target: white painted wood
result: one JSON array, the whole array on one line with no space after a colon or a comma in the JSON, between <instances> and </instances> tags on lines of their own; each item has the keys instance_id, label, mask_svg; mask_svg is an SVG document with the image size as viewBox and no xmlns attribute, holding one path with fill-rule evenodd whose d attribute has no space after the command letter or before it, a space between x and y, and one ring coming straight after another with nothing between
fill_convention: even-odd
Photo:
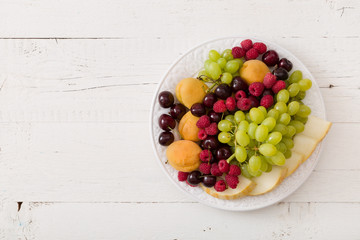
<instances>
[{"instance_id":1,"label":"white painted wood","mask_svg":"<svg viewBox=\"0 0 360 240\"><path fill-rule=\"evenodd\" d=\"M0 2L0 239L218 239L240 237L252 239L359 239L360 167L358 152L358 137L360 133L359 89L360 63L360 2L355 0L293 1L289 0L269 1L207 1L122 0L36 1L15 0ZM321 88L329 120L334 123L325 143L324 150L316 169L305 184L280 204L250 213L233 213L216 210L200 205L174 187L160 170L150 147L148 125L150 102L159 79L174 60L190 48L206 40L231 35L253 36L270 40L290 50L309 68ZM24 201L19 213L17 201Z\"/></svg>"},{"instance_id":2,"label":"white painted wood","mask_svg":"<svg viewBox=\"0 0 360 240\"><path fill-rule=\"evenodd\" d=\"M360 30L356 26L359 16L359 2L355 0L299 1L280 0L275 2L271 2L264 0L251 2L233 0L223 1L188 1L184 0L173 2L158 0L147 1L113 0L104 1L94 0L74 2L70 0L62 1L51 1L41 0L30 2L23 0L17 0L3 2L0 12L3 19L0 23L0 28L4 37L119 37L124 38L151 37L183 39L217 37L222 33L232 33L236 32L247 33L251 32L257 35L303 37L324 37L359 36ZM217 18L220 14L222 19Z\"/></svg>"},{"instance_id":3,"label":"white painted wood","mask_svg":"<svg viewBox=\"0 0 360 240\"><path fill-rule=\"evenodd\" d=\"M148 123L137 122L133 123L115 122L101 123L91 122L61 123L47 122L33 123L4 123L0 124L2 131L0 141L2 161L0 163L0 181L11 187L8 191L15 201L132 201L136 202L167 201L194 201L182 193L169 182L159 167L150 146L150 140L148 136ZM360 201L360 165L356 148L357 136L351 133L360 131L360 124L348 123L335 123L326 139L324 153L316 170L302 188L295 194L291 196L289 201L316 201L327 202ZM343 194L333 194L334 191L341 191ZM336 137L345 139L339 142ZM150 191L155 185L157 190Z\"/></svg>"},{"instance_id":4,"label":"white painted wood","mask_svg":"<svg viewBox=\"0 0 360 240\"><path fill-rule=\"evenodd\" d=\"M357 224L350 221L358 222L360 218L360 207L358 203L280 203L262 210L258 210L250 212L231 212L218 210L196 203L174 203L161 204L153 203L59 203L24 203L18 215L18 222L22 227L21 239L34 240L32 239L42 240L55 238L60 240L75 239L167 239L238 239L272 239L276 240L285 239L357 239L360 235L360 229L353 226Z\"/></svg>"}]
</instances>

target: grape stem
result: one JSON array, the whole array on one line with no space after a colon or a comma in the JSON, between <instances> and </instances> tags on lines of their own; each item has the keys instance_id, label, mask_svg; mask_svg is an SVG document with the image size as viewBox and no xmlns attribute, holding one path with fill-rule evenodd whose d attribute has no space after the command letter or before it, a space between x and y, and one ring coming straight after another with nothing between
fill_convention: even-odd
<instances>
[{"instance_id":1,"label":"grape stem","mask_svg":"<svg viewBox=\"0 0 360 240\"><path fill-rule=\"evenodd\" d=\"M231 155L226 161L229 163L231 163L229 162L235 158L235 153Z\"/></svg>"}]
</instances>

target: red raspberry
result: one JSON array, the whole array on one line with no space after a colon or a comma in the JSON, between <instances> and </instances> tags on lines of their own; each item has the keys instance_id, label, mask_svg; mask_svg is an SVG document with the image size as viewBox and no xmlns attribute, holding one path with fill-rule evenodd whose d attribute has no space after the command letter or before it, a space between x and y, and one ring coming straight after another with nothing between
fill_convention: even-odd
<instances>
[{"instance_id":1,"label":"red raspberry","mask_svg":"<svg viewBox=\"0 0 360 240\"><path fill-rule=\"evenodd\" d=\"M186 181L189 173L187 172L183 172L179 171L178 174L178 180L182 182L182 181Z\"/></svg>"},{"instance_id":2,"label":"red raspberry","mask_svg":"<svg viewBox=\"0 0 360 240\"><path fill-rule=\"evenodd\" d=\"M209 162L212 158L212 154L210 150L204 149L206 150L204 150L200 153L200 157L201 161L205 162Z\"/></svg>"},{"instance_id":3,"label":"red raspberry","mask_svg":"<svg viewBox=\"0 0 360 240\"><path fill-rule=\"evenodd\" d=\"M255 96L251 95L247 98L250 100L250 108L257 107L259 106L259 102L258 100Z\"/></svg>"},{"instance_id":4,"label":"red raspberry","mask_svg":"<svg viewBox=\"0 0 360 240\"><path fill-rule=\"evenodd\" d=\"M243 48L239 47L235 47L233 48L232 49L232 54L234 58L242 58L245 54L245 50Z\"/></svg>"},{"instance_id":5,"label":"red raspberry","mask_svg":"<svg viewBox=\"0 0 360 240\"><path fill-rule=\"evenodd\" d=\"M202 163L201 163L199 167L199 171L204 174L210 174L211 165L208 163L204 163L206 162Z\"/></svg>"},{"instance_id":6,"label":"red raspberry","mask_svg":"<svg viewBox=\"0 0 360 240\"><path fill-rule=\"evenodd\" d=\"M219 170L223 173L227 173L229 171L230 167L229 163L225 160L220 160L218 164L219 168Z\"/></svg>"},{"instance_id":7,"label":"red raspberry","mask_svg":"<svg viewBox=\"0 0 360 240\"><path fill-rule=\"evenodd\" d=\"M256 82L252 83L249 87L249 91L251 95L252 93L252 95L257 97L261 95L264 89L264 87L263 83L259 82Z\"/></svg>"},{"instance_id":8,"label":"red raspberry","mask_svg":"<svg viewBox=\"0 0 360 240\"><path fill-rule=\"evenodd\" d=\"M247 97L246 93L242 90L240 90L235 93L235 98L237 101L241 99L242 98L246 98Z\"/></svg>"},{"instance_id":9,"label":"red raspberry","mask_svg":"<svg viewBox=\"0 0 360 240\"><path fill-rule=\"evenodd\" d=\"M225 176L225 180L227 184L230 188L235 189L237 186L239 182L239 180L237 176L227 175Z\"/></svg>"},{"instance_id":10,"label":"red raspberry","mask_svg":"<svg viewBox=\"0 0 360 240\"><path fill-rule=\"evenodd\" d=\"M259 56L259 54L257 50L253 48L249 49L246 53L246 57L245 55L246 60L250 60L255 59Z\"/></svg>"},{"instance_id":11,"label":"red raspberry","mask_svg":"<svg viewBox=\"0 0 360 240\"><path fill-rule=\"evenodd\" d=\"M261 42L256 42L253 44L253 48L256 49L259 54L262 54L266 52L267 48L265 44Z\"/></svg>"},{"instance_id":12,"label":"red raspberry","mask_svg":"<svg viewBox=\"0 0 360 240\"><path fill-rule=\"evenodd\" d=\"M226 111L226 106L223 100L218 100L213 106L213 110L217 113L222 113Z\"/></svg>"},{"instance_id":13,"label":"red raspberry","mask_svg":"<svg viewBox=\"0 0 360 240\"><path fill-rule=\"evenodd\" d=\"M281 90L286 88L286 83L284 81L280 80L278 81L273 85L272 90L274 94L276 94Z\"/></svg>"},{"instance_id":14,"label":"red raspberry","mask_svg":"<svg viewBox=\"0 0 360 240\"><path fill-rule=\"evenodd\" d=\"M221 180L217 181L214 187L217 192L222 192L226 190L226 184L224 180Z\"/></svg>"},{"instance_id":15,"label":"red raspberry","mask_svg":"<svg viewBox=\"0 0 360 240\"><path fill-rule=\"evenodd\" d=\"M247 51L252 48L253 45L252 40L248 39L244 40L241 42L241 44L242 48L246 51Z\"/></svg>"},{"instance_id":16,"label":"red raspberry","mask_svg":"<svg viewBox=\"0 0 360 240\"><path fill-rule=\"evenodd\" d=\"M265 88L269 89L272 88L272 87L276 82L277 79L276 76L269 72L269 73L266 74L264 78L263 83L265 87Z\"/></svg>"},{"instance_id":17,"label":"red raspberry","mask_svg":"<svg viewBox=\"0 0 360 240\"><path fill-rule=\"evenodd\" d=\"M199 128L203 128L203 129L209 126L210 126L210 118L206 115L204 115L200 117L196 124L197 127Z\"/></svg>"},{"instance_id":18,"label":"red raspberry","mask_svg":"<svg viewBox=\"0 0 360 240\"><path fill-rule=\"evenodd\" d=\"M273 96L269 95L264 95L266 96L263 96L260 102L260 105L266 108L270 108L273 104Z\"/></svg>"},{"instance_id":19,"label":"red raspberry","mask_svg":"<svg viewBox=\"0 0 360 240\"><path fill-rule=\"evenodd\" d=\"M236 108L236 102L234 98L232 97L228 97L226 100L225 104L227 109L227 110L232 111L234 111Z\"/></svg>"},{"instance_id":20,"label":"red raspberry","mask_svg":"<svg viewBox=\"0 0 360 240\"><path fill-rule=\"evenodd\" d=\"M198 133L198 137L200 140L204 140L208 137L207 136L205 129L200 129Z\"/></svg>"},{"instance_id":21,"label":"red raspberry","mask_svg":"<svg viewBox=\"0 0 360 240\"><path fill-rule=\"evenodd\" d=\"M249 110L251 106L251 101L247 98L242 98L237 102L237 106L240 110L244 111Z\"/></svg>"},{"instance_id":22,"label":"red raspberry","mask_svg":"<svg viewBox=\"0 0 360 240\"><path fill-rule=\"evenodd\" d=\"M209 127L205 128L205 131L207 135L216 135L218 132L217 123L211 123Z\"/></svg>"},{"instance_id":23,"label":"red raspberry","mask_svg":"<svg viewBox=\"0 0 360 240\"><path fill-rule=\"evenodd\" d=\"M217 163L213 163L211 166L211 174L215 176L221 176L222 174L222 172L221 172Z\"/></svg>"},{"instance_id":24,"label":"red raspberry","mask_svg":"<svg viewBox=\"0 0 360 240\"><path fill-rule=\"evenodd\" d=\"M230 165L230 169L228 174L232 176L239 176L241 173L241 169L236 165Z\"/></svg>"}]
</instances>

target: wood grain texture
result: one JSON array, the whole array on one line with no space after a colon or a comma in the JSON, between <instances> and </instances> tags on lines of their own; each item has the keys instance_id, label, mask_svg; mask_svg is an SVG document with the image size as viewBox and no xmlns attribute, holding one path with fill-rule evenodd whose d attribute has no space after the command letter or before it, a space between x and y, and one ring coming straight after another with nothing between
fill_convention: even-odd
<instances>
[{"instance_id":1,"label":"wood grain texture","mask_svg":"<svg viewBox=\"0 0 360 240\"><path fill-rule=\"evenodd\" d=\"M226 0L222 1L194 0L169 1L159 0L144 1L114 0L44 1L13 0L0 2L0 240L27 239L219 239L241 236L248 239L360 239L358 225L360 213L360 164L358 160L358 136L360 132L360 68L360 2L355 0L294 1L290 0L268 1ZM175 188L161 171L150 146L148 123L151 100L160 78L173 61L191 48L209 39L234 35L253 36L273 41L295 54L308 68L321 88L326 107L328 120L334 123L326 140L318 166L304 185L281 203L265 209L244 213L225 212L203 206Z\"/></svg>"},{"instance_id":2,"label":"wood grain texture","mask_svg":"<svg viewBox=\"0 0 360 240\"><path fill-rule=\"evenodd\" d=\"M272 239L276 240L291 239L358 239L360 232L359 228L354 228L352 224L342 224L350 218L354 221L360 221L360 208L359 203L280 203L262 210L258 210L250 212L232 212L216 210L197 203L174 203L161 204L151 203L106 203L23 203L22 209L16 213L18 217L17 222L21 230L18 236L28 240L56 238L60 240L77 239L104 239L216 239L220 236L226 239L234 239L239 237L249 239Z\"/></svg>"}]
</instances>

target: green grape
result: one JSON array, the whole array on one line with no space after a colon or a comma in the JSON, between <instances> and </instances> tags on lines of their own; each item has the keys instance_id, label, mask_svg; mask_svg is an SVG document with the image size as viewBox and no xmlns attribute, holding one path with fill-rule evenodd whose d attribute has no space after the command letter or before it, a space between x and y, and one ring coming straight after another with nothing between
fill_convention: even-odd
<instances>
[{"instance_id":1,"label":"green grape","mask_svg":"<svg viewBox=\"0 0 360 240\"><path fill-rule=\"evenodd\" d=\"M235 142L234 137L231 137L230 141L227 143L229 146L234 147L235 145L234 140ZM235 150L231 151L234 152L234 151Z\"/></svg>"},{"instance_id":2,"label":"green grape","mask_svg":"<svg viewBox=\"0 0 360 240\"><path fill-rule=\"evenodd\" d=\"M279 132L283 135L285 135L287 132L288 131L286 126L285 125L281 123L277 123L274 128L273 131L275 131Z\"/></svg>"},{"instance_id":3,"label":"green grape","mask_svg":"<svg viewBox=\"0 0 360 240\"><path fill-rule=\"evenodd\" d=\"M234 124L235 124L235 122L234 115L228 115L224 118L227 120Z\"/></svg>"},{"instance_id":4,"label":"green grape","mask_svg":"<svg viewBox=\"0 0 360 240\"><path fill-rule=\"evenodd\" d=\"M216 61L220 58L220 54L215 50L210 50L209 53L209 59L213 61Z\"/></svg>"},{"instance_id":5,"label":"green grape","mask_svg":"<svg viewBox=\"0 0 360 240\"><path fill-rule=\"evenodd\" d=\"M231 130L233 125L230 121L225 119L226 120L221 120L218 124L218 129L223 132L229 132Z\"/></svg>"},{"instance_id":6,"label":"green grape","mask_svg":"<svg viewBox=\"0 0 360 240\"><path fill-rule=\"evenodd\" d=\"M245 161L247 157L247 153L244 147L240 146L236 146L235 151L235 156L236 160L240 162L240 163Z\"/></svg>"},{"instance_id":7,"label":"green grape","mask_svg":"<svg viewBox=\"0 0 360 240\"><path fill-rule=\"evenodd\" d=\"M276 147L272 144L268 143L263 143L265 144L261 144L259 148L259 151L262 155L267 156L271 156L275 155L277 151Z\"/></svg>"},{"instance_id":8,"label":"green grape","mask_svg":"<svg viewBox=\"0 0 360 240\"><path fill-rule=\"evenodd\" d=\"M267 111L265 107L261 106L259 106L258 109L261 110L264 116L267 116Z\"/></svg>"},{"instance_id":9,"label":"green grape","mask_svg":"<svg viewBox=\"0 0 360 240\"><path fill-rule=\"evenodd\" d=\"M276 97L277 101L278 102L282 102L287 103L289 99L289 95L290 97L288 90L284 89L283 89L279 91Z\"/></svg>"},{"instance_id":10,"label":"green grape","mask_svg":"<svg viewBox=\"0 0 360 240\"><path fill-rule=\"evenodd\" d=\"M245 116L244 112L243 112L239 110L240 111L235 112L234 117L236 123L239 123L243 120L245 120Z\"/></svg>"},{"instance_id":11,"label":"green grape","mask_svg":"<svg viewBox=\"0 0 360 240\"><path fill-rule=\"evenodd\" d=\"M219 142L223 143L227 144L226 143L230 142L231 138L231 134L228 132L220 132L218 136L218 138Z\"/></svg>"},{"instance_id":12,"label":"green grape","mask_svg":"<svg viewBox=\"0 0 360 240\"><path fill-rule=\"evenodd\" d=\"M259 142L264 142L266 139L268 135L268 129L265 125L261 125L257 127L255 133L255 139Z\"/></svg>"},{"instance_id":13,"label":"green grape","mask_svg":"<svg viewBox=\"0 0 360 240\"><path fill-rule=\"evenodd\" d=\"M291 150L287 150L284 154L285 158L288 159L292 156L292 151Z\"/></svg>"},{"instance_id":14,"label":"green grape","mask_svg":"<svg viewBox=\"0 0 360 240\"><path fill-rule=\"evenodd\" d=\"M241 59L237 58L233 59L233 61L237 61L239 64L239 70L243 65L243 61Z\"/></svg>"},{"instance_id":15,"label":"green grape","mask_svg":"<svg viewBox=\"0 0 360 240\"><path fill-rule=\"evenodd\" d=\"M272 161L270 156L263 156L263 158L268 164L268 165L272 166L270 165L275 165Z\"/></svg>"},{"instance_id":16,"label":"green grape","mask_svg":"<svg viewBox=\"0 0 360 240\"><path fill-rule=\"evenodd\" d=\"M252 108L249 112L250 117L252 121L258 124L259 124L263 121L265 117L262 111L257 108Z\"/></svg>"},{"instance_id":17,"label":"green grape","mask_svg":"<svg viewBox=\"0 0 360 240\"><path fill-rule=\"evenodd\" d=\"M269 132L271 132L275 126L276 125L276 121L275 118L271 117L266 117L268 118L265 118L261 125L263 125L267 127Z\"/></svg>"},{"instance_id":18,"label":"green grape","mask_svg":"<svg viewBox=\"0 0 360 240\"><path fill-rule=\"evenodd\" d=\"M239 70L240 65L238 61L232 60L231 60L227 62L224 69L225 71L233 74L234 73Z\"/></svg>"},{"instance_id":19,"label":"green grape","mask_svg":"<svg viewBox=\"0 0 360 240\"><path fill-rule=\"evenodd\" d=\"M252 156L249 160L249 164L248 162L249 168L252 172L257 172L259 171L261 167L262 161L261 157L259 156L253 155L255 156Z\"/></svg>"},{"instance_id":20,"label":"green grape","mask_svg":"<svg viewBox=\"0 0 360 240\"><path fill-rule=\"evenodd\" d=\"M247 132L249 126L249 122L245 120L243 120L239 123L238 128L238 130L244 130L242 131Z\"/></svg>"},{"instance_id":21,"label":"green grape","mask_svg":"<svg viewBox=\"0 0 360 240\"><path fill-rule=\"evenodd\" d=\"M224 50L224 51L221 56L228 61L233 59L233 55L232 54L231 49L228 49Z\"/></svg>"},{"instance_id":22,"label":"green grape","mask_svg":"<svg viewBox=\"0 0 360 240\"><path fill-rule=\"evenodd\" d=\"M244 147L246 146L250 143L250 139L248 135L247 135L245 131L241 130L238 130L235 135L236 142L240 145Z\"/></svg>"},{"instance_id":23,"label":"green grape","mask_svg":"<svg viewBox=\"0 0 360 240\"><path fill-rule=\"evenodd\" d=\"M284 153L287 151L286 145L282 142L281 142L276 145L276 149L281 152Z\"/></svg>"},{"instance_id":24,"label":"green grape","mask_svg":"<svg viewBox=\"0 0 360 240\"><path fill-rule=\"evenodd\" d=\"M255 133L258 126L256 123L253 122L249 124L248 130L248 134L250 138L251 139L255 139Z\"/></svg>"},{"instance_id":25,"label":"green grape","mask_svg":"<svg viewBox=\"0 0 360 240\"><path fill-rule=\"evenodd\" d=\"M217 62L222 70L223 69L224 69L227 62L226 59L222 58L219 58L217 61Z\"/></svg>"},{"instance_id":26,"label":"green grape","mask_svg":"<svg viewBox=\"0 0 360 240\"><path fill-rule=\"evenodd\" d=\"M250 144L249 142L248 147L252 149L253 148L256 146L257 146L257 141L253 139L250 139Z\"/></svg>"},{"instance_id":27,"label":"green grape","mask_svg":"<svg viewBox=\"0 0 360 240\"><path fill-rule=\"evenodd\" d=\"M272 165L270 164L268 164L268 167L266 171L264 172L271 172L272 168Z\"/></svg>"},{"instance_id":28,"label":"green grape","mask_svg":"<svg viewBox=\"0 0 360 240\"><path fill-rule=\"evenodd\" d=\"M204 63L204 67L206 72L208 73L209 72L205 69L208 69L210 63L214 62L209 59L207 59Z\"/></svg>"},{"instance_id":29,"label":"green grape","mask_svg":"<svg viewBox=\"0 0 360 240\"><path fill-rule=\"evenodd\" d=\"M296 115L304 118L310 115L311 114L311 110L308 106L304 105L300 105L299 111L296 114Z\"/></svg>"},{"instance_id":30,"label":"green grape","mask_svg":"<svg viewBox=\"0 0 360 240\"><path fill-rule=\"evenodd\" d=\"M287 148L288 149L292 149L294 147L294 143L292 139L290 138L284 137L281 142L283 142Z\"/></svg>"},{"instance_id":31,"label":"green grape","mask_svg":"<svg viewBox=\"0 0 360 240\"><path fill-rule=\"evenodd\" d=\"M266 172L269 164L266 162L262 156L260 156L261 160L261 165L260 169L262 172Z\"/></svg>"},{"instance_id":32,"label":"green grape","mask_svg":"<svg viewBox=\"0 0 360 240\"><path fill-rule=\"evenodd\" d=\"M269 134L266 140L266 142L274 145L278 144L282 139L282 134L279 132L273 132Z\"/></svg>"},{"instance_id":33,"label":"green grape","mask_svg":"<svg viewBox=\"0 0 360 240\"><path fill-rule=\"evenodd\" d=\"M279 114L287 112L287 107L286 103L282 102L277 102L274 107L274 109L278 110L279 112Z\"/></svg>"},{"instance_id":34,"label":"green grape","mask_svg":"<svg viewBox=\"0 0 360 240\"><path fill-rule=\"evenodd\" d=\"M300 91L296 97L298 100L303 100L305 98L306 94L306 92L304 91Z\"/></svg>"},{"instance_id":35,"label":"green grape","mask_svg":"<svg viewBox=\"0 0 360 240\"><path fill-rule=\"evenodd\" d=\"M292 138L296 133L296 128L293 126L289 125L288 127L287 125L287 130L288 130L286 134L285 133L284 137Z\"/></svg>"},{"instance_id":36,"label":"green grape","mask_svg":"<svg viewBox=\"0 0 360 240\"><path fill-rule=\"evenodd\" d=\"M292 83L287 89L289 93L290 98L291 97L294 97L299 93L300 89L300 87L298 83Z\"/></svg>"},{"instance_id":37,"label":"green grape","mask_svg":"<svg viewBox=\"0 0 360 240\"><path fill-rule=\"evenodd\" d=\"M221 81L222 83L230 85L232 81L233 76L229 73L228 72L224 72L226 73L223 73L221 77Z\"/></svg>"},{"instance_id":38,"label":"green grape","mask_svg":"<svg viewBox=\"0 0 360 240\"><path fill-rule=\"evenodd\" d=\"M289 79L288 78L289 83L295 83L299 82L302 78L302 72L299 70L294 71L290 76Z\"/></svg>"},{"instance_id":39,"label":"green grape","mask_svg":"<svg viewBox=\"0 0 360 240\"><path fill-rule=\"evenodd\" d=\"M278 151L275 155L271 157L272 163L273 161L275 165L281 166L285 164L286 159L283 153Z\"/></svg>"},{"instance_id":40,"label":"green grape","mask_svg":"<svg viewBox=\"0 0 360 240\"><path fill-rule=\"evenodd\" d=\"M278 110L274 109L272 109L268 112L267 116L269 117L273 117L276 121L277 120L280 114Z\"/></svg>"},{"instance_id":41,"label":"green grape","mask_svg":"<svg viewBox=\"0 0 360 240\"><path fill-rule=\"evenodd\" d=\"M300 132L304 131L305 126L304 125L302 122L295 120L291 120L289 124L291 126L295 127L296 131L296 133L302 133Z\"/></svg>"},{"instance_id":42,"label":"green grape","mask_svg":"<svg viewBox=\"0 0 360 240\"><path fill-rule=\"evenodd\" d=\"M308 119L308 117L306 117L304 118L297 115L296 114L293 118L293 120L295 120L299 121L304 124L306 124L306 123Z\"/></svg>"},{"instance_id":43,"label":"green grape","mask_svg":"<svg viewBox=\"0 0 360 240\"><path fill-rule=\"evenodd\" d=\"M302 91L306 91L308 90L312 87L312 83L311 80L307 79L303 79L298 82L298 83L300 87L301 92Z\"/></svg>"},{"instance_id":44,"label":"green grape","mask_svg":"<svg viewBox=\"0 0 360 240\"><path fill-rule=\"evenodd\" d=\"M300 103L296 101L293 101L289 103L288 106L288 111L289 115L293 116L294 115L297 113L300 107Z\"/></svg>"},{"instance_id":45,"label":"green grape","mask_svg":"<svg viewBox=\"0 0 360 240\"><path fill-rule=\"evenodd\" d=\"M240 76L240 74L238 70L237 73L236 71L233 75L232 73L233 78L239 76Z\"/></svg>"},{"instance_id":46,"label":"green grape","mask_svg":"<svg viewBox=\"0 0 360 240\"><path fill-rule=\"evenodd\" d=\"M247 165L245 164L243 165L241 165L241 175L242 175L247 178L251 178L253 176L248 172Z\"/></svg>"},{"instance_id":47,"label":"green grape","mask_svg":"<svg viewBox=\"0 0 360 240\"><path fill-rule=\"evenodd\" d=\"M249 158L253 156L253 154L254 156L256 152L253 150L248 150L250 149L246 150L247 152L247 157Z\"/></svg>"},{"instance_id":48,"label":"green grape","mask_svg":"<svg viewBox=\"0 0 360 240\"><path fill-rule=\"evenodd\" d=\"M219 78L222 73L220 66L215 62L210 62L209 64L205 66L205 70L210 74L210 77L216 80L219 79Z\"/></svg>"},{"instance_id":49,"label":"green grape","mask_svg":"<svg viewBox=\"0 0 360 240\"><path fill-rule=\"evenodd\" d=\"M252 120L251 120L249 112L245 114L245 118L248 122L252 122Z\"/></svg>"},{"instance_id":50,"label":"green grape","mask_svg":"<svg viewBox=\"0 0 360 240\"><path fill-rule=\"evenodd\" d=\"M291 116L287 113L282 113L279 118L278 121L280 123L285 124L283 125L288 125L291 120Z\"/></svg>"},{"instance_id":51,"label":"green grape","mask_svg":"<svg viewBox=\"0 0 360 240\"><path fill-rule=\"evenodd\" d=\"M254 177L258 177L262 175L262 172L260 170L256 172L252 171L248 163L247 167L249 174Z\"/></svg>"}]
</instances>

